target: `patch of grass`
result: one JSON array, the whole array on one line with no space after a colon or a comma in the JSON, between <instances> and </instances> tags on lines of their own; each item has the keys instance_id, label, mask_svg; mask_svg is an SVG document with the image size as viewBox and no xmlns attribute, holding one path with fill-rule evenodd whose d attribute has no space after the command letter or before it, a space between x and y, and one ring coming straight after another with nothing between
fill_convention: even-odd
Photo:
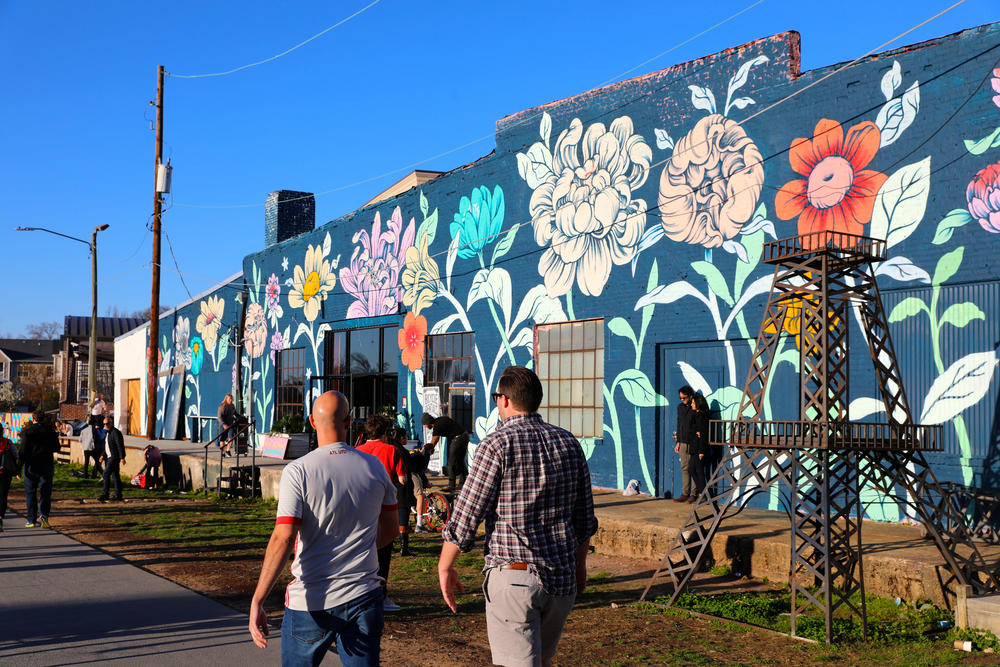
<instances>
[{"instance_id":1,"label":"patch of grass","mask_svg":"<svg viewBox=\"0 0 1000 667\"><path fill-rule=\"evenodd\" d=\"M587 581L588 585L600 585L610 583L613 576L611 573L605 571L601 571L588 576Z\"/></svg>"},{"instance_id":2,"label":"patch of grass","mask_svg":"<svg viewBox=\"0 0 1000 667\"><path fill-rule=\"evenodd\" d=\"M710 569L710 574L717 576L726 576L730 575L732 571L729 565L716 565Z\"/></svg>"},{"instance_id":3,"label":"patch of grass","mask_svg":"<svg viewBox=\"0 0 1000 667\"><path fill-rule=\"evenodd\" d=\"M948 632L946 639L950 642L959 641L972 641L974 650L979 651L990 647L995 652L1000 652L1000 640L991 631L973 628L954 628Z\"/></svg>"}]
</instances>

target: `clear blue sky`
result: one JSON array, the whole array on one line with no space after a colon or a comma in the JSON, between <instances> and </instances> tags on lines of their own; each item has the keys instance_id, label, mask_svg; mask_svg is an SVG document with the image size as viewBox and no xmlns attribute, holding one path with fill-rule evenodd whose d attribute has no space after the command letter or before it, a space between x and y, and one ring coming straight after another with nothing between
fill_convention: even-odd
<instances>
[{"instance_id":1,"label":"clear blue sky","mask_svg":"<svg viewBox=\"0 0 1000 667\"><path fill-rule=\"evenodd\" d=\"M753 4L754 0L703 2L632 1L508 2L503 3L383 0L360 15L281 59L223 77L195 79L166 78L164 154L174 163L172 204L162 220L184 273L194 295L240 270L242 257L263 246L263 202L268 192L282 188L322 193L408 166L447 171L491 152L497 118L596 87ZM100 2L0 0L0 257L5 296L0 302L0 335L21 335L28 324L90 313L90 264L85 246L40 232L14 232L16 226L40 226L87 239L96 224L112 225L99 236L100 315L111 305L128 312L149 306L151 238L145 227L152 210L154 135L150 128L157 64L178 75L224 71L278 54L367 5L369 0L333 2ZM628 75L637 76L789 29L801 32L803 70L854 59L952 4L950 0L864 1L765 0L742 15ZM1000 19L996 0L970 0L891 46L901 46ZM410 170L316 197L318 225L353 210ZM176 274L163 270L161 304L176 305L189 298ZM436 159L426 159L482 137L481 142ZM174 267L164 239L163 265Z\"/></svg>"}]
</instances>

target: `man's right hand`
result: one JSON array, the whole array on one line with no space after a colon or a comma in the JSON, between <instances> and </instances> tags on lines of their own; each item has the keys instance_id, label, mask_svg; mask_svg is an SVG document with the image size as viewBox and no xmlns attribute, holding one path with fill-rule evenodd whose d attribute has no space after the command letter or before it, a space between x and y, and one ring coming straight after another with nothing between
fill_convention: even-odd
<instances>
[{"instance_id":1,"label":"man's right hand","mask_svg":"<svg viewBox=\"0 0 1000 667\"><path fill-rule=\"evenodd\" d=\"M254 643L260 648L266 648L269 631L266 613L264 610L262 602L254 600L251 604L249 620L249 629Z\"/></svg>"},{"instance_id":2,"label":"man's right hand","mask_svg":"<svg viewBox=\"0 0 1000 667\"><path fill-rule=\"evenodd\" d=\"M460 592L465 592L464 587L458 577L456 570L452 566L445 569L439 569L439 581L444 601L453 613L457 613L457 607L455 599L454 591L456 587Z\"/></svg>"}]
</instances>

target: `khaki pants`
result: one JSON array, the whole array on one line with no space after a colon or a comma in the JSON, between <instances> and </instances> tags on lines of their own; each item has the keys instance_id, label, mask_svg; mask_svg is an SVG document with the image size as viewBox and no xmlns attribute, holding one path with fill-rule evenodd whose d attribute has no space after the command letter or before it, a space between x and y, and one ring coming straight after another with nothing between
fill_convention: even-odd
<instances>
[{"instance_id":1,"label":"khaki pants","mask_svg":"<svg viewBox=\"0 0 1000 667\"><path fill-rule=\"evenodd\" d=\"M487 571L483 586L486 602L486 613L488 637L494 664L509 666L539 666L543 658L550 658L555 655L565 622L574 604L576 595L553 596L544 592L539 576L529 570L516 570L492 568Z\"/></svg>"}]
</instances>

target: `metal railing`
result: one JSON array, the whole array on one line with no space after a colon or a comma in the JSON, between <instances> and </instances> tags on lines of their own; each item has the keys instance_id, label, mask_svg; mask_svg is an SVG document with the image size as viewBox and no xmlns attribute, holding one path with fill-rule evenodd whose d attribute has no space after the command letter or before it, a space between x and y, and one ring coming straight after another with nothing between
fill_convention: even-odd
<instances>
[{"instance_id":1,"label":"metal railing","mask_svg":"<svg viewBox=\"0 0 1000 667\"><path fill-rule=\"evenodd\" d=\"M831 252L835 254L862 258L868 261L883 261L886 257L886 244L883 240L840 232L828 231L819 231L764 243L763 262L773 264L795 257L823 252Z\"/></svg>"},{"instance_id":2,"label":"metal railing","mask_svg":"<svg viewBox=\"0 0 1000 667\"><path fill-rule=\"evenodd\" d=\"M784 449L791 448L916 450L927 451L943 451L942 427L938 425L854 422L831 422L800 420L753 420L712 420L709 429L711 443L715 445L733 445Z\"/></svg>"},{"instance_id":3,"label":"metal railing","mask_svg":"<svg viewBox=\"0 0 1000 667\"><path fill-rule=\"evenodd\" d=\"M255 497L257 489L256 443L250 443L251 434L255 435L255 424L253 420L236 424L232 427L233 432L230 436L235 442L236 451L234 468L240 469L240 436L245 434L247 446L251 456L251 497ZM218 442L226 430L222 432L203 445L204 453L203 483L206 494L208 490L208 471L209 447ZM225 472L223 448L219 446L219 472L216 482L216 488L217 494L222 495L222 481ZM228 491L233 492L232 487Z\"/></svg>"}]
</instances>

